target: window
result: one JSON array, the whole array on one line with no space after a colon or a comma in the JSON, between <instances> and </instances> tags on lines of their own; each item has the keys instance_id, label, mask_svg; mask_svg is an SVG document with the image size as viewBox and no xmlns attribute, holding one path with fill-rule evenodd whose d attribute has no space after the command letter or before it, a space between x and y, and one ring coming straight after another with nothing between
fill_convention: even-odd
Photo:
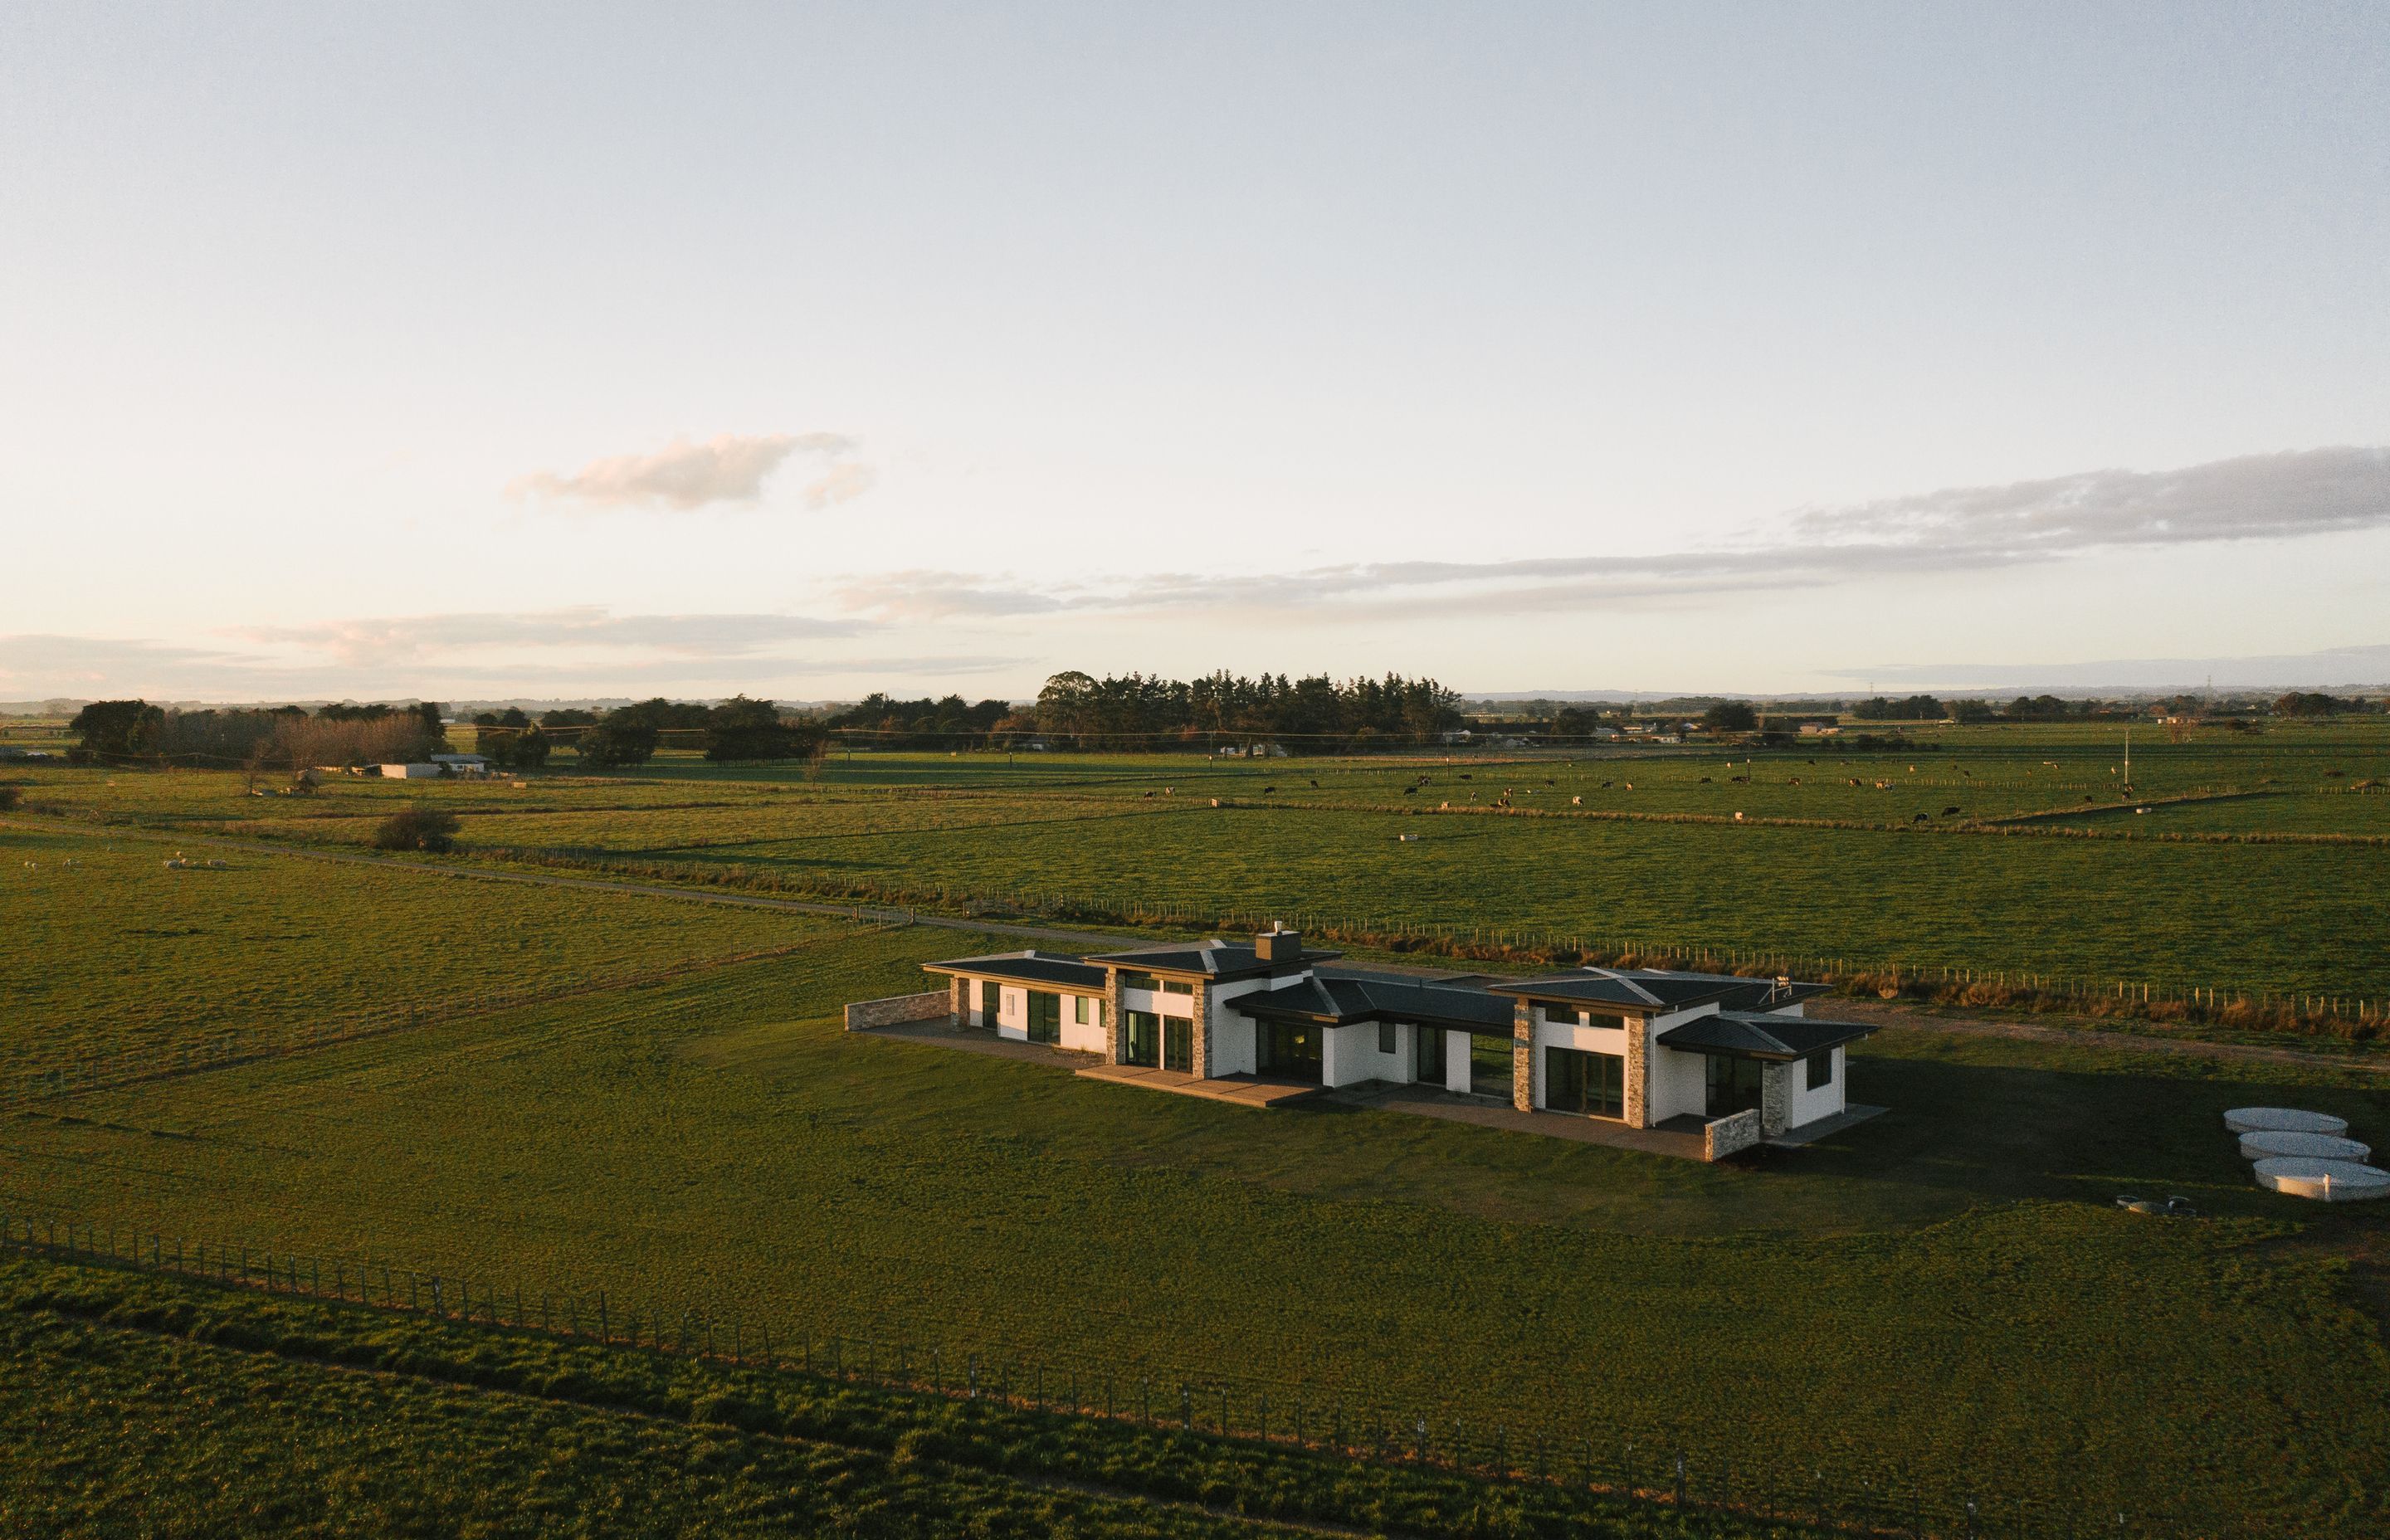
<instances>
[{"instance_id":1,"label":"window","mask_svg":"<svg viewBox=\"0 0 2390 1540\"><path fill-rule=\"evenodd\" d=\"M1123 1061L1127 1064L1150 1068L1159 1067L1160 1056L1161 1019L1153 1013L1128 1011L1124 1014L1125 1042Z\"/></svg>"},{"instance_id":2,"label":"window","mask_svg":"<svg viewBox=\"0 0 2390 1540\"><path fill-rule=\"evenodd\" d=\"M1811 1054L1805 1057L1806 1077L1806 1089L1814 1091L1829 1086L1834 1078L1834 1050L1828 1048Z\"/></svg>"},{"instance_id":3,"label":"window","mask_svg":"<svg viewBox=\"0 0 2390 1540\"><path fill-rule=\"evenodd\" d=\"M1059 1044L1060 1018L1060 996L1054 992L1028 991L1026 1022L1028 1038L1032 1043Z\"/></svg>"},{"instance_id":4,"label":"window","mask_svg":"<svg viewBox=\"0 0 2390 1540\"><path fill-rule=\"evenodd\" d=\"M1715 1055L1706 1058L1706 1115L1714 1119L1761 1107L1761 1067L1756 1061Z\"/></svg>"},{"instance_id":5,"label":"window","mask_svg":"<svg viewBox=\"0 0 2390 1540\"><path fill-rule=\"evenodd\" d=\"M1394 1022L1381 1022L1379 1026L1378 1042L1379 1054L1389 1056L1396 1054L1398 1048L1397 1029Z\"/></svg>"},{"instance_id":6,"label":"window","mask_svg":"<svg viewBox=\"0 0 2390 1540\"><path fill-rule=\"evenodd\" d=\"M1547 1110L1610 1118L1624 1118L1624 1059L1620 1056L1590 1053L1550 1046L1546 1051L1545 1105Z\"/></svg>"},{"instance_id":7,"label":"window","mask_svg":"<svg viewBox=\"0 0 2390 1540\"><path fill-rule=\"evenodd\" d=\"M1138 989L1150 991L1158 991L1162 988L1161 981L1151 974L1138 971L1122 970L1117 976L1120 986L1124 989Z\"/></svg>"},{"instance_id":8,"label":"window","mask_svg":"<svg viewBox=\"0 0 2390 1540\"><path fill-rule=\"evenodd\" d=\"M1625 1029L1629 1023L1629 1018L1623 1013L1590 1011L1586 1014L1585 1024L1594 1027L1616 1030Z\"/></svg>"},{"instance_id":9,"label":"window","mask_svg":"<svg viewBox=\"0 0 2390 1540\"><path fill-rule=\"evenodd\" d=\"M1182 1072L1191 1072L1192 1058L1191 1046L1192 1021L1186 1018L1172 1017L1163 1019L1163 1069Z\"/></svg>"},{"instance_id":10,"label":"window","mask_svg":"<svg viewBox=\"0 0 2390 1540\"><path fill-rule=\"evenodd\" d=\"M1583 1013L1575 1008L1547 1005L1542 1007L1546 1021L1549 1024L1574 1026L1580 1024Z\"/></svg>"},{"instance_id":11,"label":"window","mask_svg":"<svg viewBox=\"0 0 2390 1540\"><path fill-rule=\"evenodd\" d=\"M1164 993L1191 996L1193 990L1192 982L1164 979L1161 982L1160 988Z\"/></svg>"}]
</instances>

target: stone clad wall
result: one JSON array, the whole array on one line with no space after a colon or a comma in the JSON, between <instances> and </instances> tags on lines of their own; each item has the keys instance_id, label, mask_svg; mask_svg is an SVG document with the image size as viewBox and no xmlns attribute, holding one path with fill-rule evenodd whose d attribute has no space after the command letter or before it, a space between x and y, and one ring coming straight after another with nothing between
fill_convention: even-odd
<instances>
[{"instance_id":1,"label":"stone clad wall","mask_svg":"<svg viewBox=\"0 0 2390 1540\"><path fill-rule=\"evenodd\" d=\"M1209 1046L1212 1004L1212 987L1207 982L1198 981L1193 987L1193 1007L1190 1072L1197 1078L1208 1078L1210 1058Z\"/></svg>"},{"instance_id":2,"label":"stone clad wall","mask_svg":"<svg viewBox=\"0 0 2390 1540\"><path fill-rule=\"evenodd\" d=\"M919 994L854 1003L844 1006L844 1028L849 1032L948 1017L952 1008L953 995L949 988Z\"/></svg>"},{"instance_id":3,"label":"stone clad wall","mask_svg":"<svg viewBox=\"0 0 2390 1540\"><path fill-rule=\"evenodd\" d=\"M1104 1006L1104 1044L1102 1051L1107 1062L1122 1063L1124 1048L1124 1034L1122 1022L1124 992L1120 981L1120 969L1108 967Z\"/></svg>"},{"instance_id":4,"label":"stone clad wall","mask_svg":"<svg viewBox=\"0 0 2390 1540\"><path fill-rule=\"evenodd\" d=\"M1535 1110L1534 1052L1534 1007L1526 999L1514 999L1513 1015L1513 1106L1517 1110L1529 1111Z\"/></svg>"},{"instance_id":5,"label":"stone clad wall","mask_svg":"<svg viewBox=\"0 0 2390 1540\"><path fill-rule=\"evenodd\" d=\"M1629 1127L1649 1128L1649 1043L1651 1028L1649 1017L1630 1016L1626 1018L1625 1038L1627 1050L1624 1069L1624 1120Z\"/></svg>"},{"instance_id":6,"label":"stone clad wall","mask_svg":"<svg viewBox=\"0 0 2390 1540\"><path fill-rule=\"evenodd\" d=\"M1796 1065L1767 1061L1762 1065L1761 1077L1762 1106L1759 1110L1762 1129L1766 1135L1771 1136L1784 1133L1789 1126L1790 1076Z\"/></svg>"},{"instance_id":7,"label":"stone clad wall","mask_svg":"<svg viewBox=\"0 0 2390 1540\"><path fill-rule=\"evenodd\" d=\"M1762 1139L1761 1114L1754 1109L1708 1123L1703 1129L1703 1160L1715 1161L1758 1145Z\"/></svg>"}]
</instances>

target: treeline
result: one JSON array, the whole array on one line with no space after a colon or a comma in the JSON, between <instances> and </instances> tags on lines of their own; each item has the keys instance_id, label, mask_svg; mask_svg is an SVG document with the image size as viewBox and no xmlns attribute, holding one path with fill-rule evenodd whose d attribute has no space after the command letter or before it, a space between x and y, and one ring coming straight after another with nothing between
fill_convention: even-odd
<instances>
[{"instance_id":1,"label":"treeline","mask_svg":"<svg viewBox=\"0 0 2390 1540\"><path fill-rule=\"evenodd\" d=\"M825 740L821 725L783 715L777 703L740 695L710 706L657 698L598 714L566 710L546 712L538 726L521 730L520 736L543 735L546 728L571 729L571 740L581 767L594 769L623 768L646 763L662 744L666 731L697 737L707 759L717 762L777 760L819 756ZM483 737L494 746L509 740L509 728L483 729Z\"/></svg>"},{"instance_id":2,"label":"treeline","mask_svg":"<svg viewBox=\"0 0 2390 1540\"><path fill-rule=\"evenodd\" d=\"M1458 696L1432 679L1411 679L1396 674L1339 682L1322 674L1297 679L1265 674L1250 679L1222 671L1188 682L1134 674L1099 678L1073 670L1048 677L1029 725L1040 737L1085 750L1172 749L1224 738L1281 741L1291 750L1364 749L1375 744L1423 744L1459 725Z\"/></svg>"},{"instance_id":3,"label":"treeline","mask_svg":"<svg viewBox=\"0 0 2390 1540\"><path fill-rule=\"evenodd\" d=\"M298 705L256 709L173 710L136 699L90 702L68 725L78 740L69 758L78 763L127 764L148 762L299 770L313 766L423 761L431 754L449 751L437 702L406 705L331 703L312 713Z\"/></svg>"}]
</instances>

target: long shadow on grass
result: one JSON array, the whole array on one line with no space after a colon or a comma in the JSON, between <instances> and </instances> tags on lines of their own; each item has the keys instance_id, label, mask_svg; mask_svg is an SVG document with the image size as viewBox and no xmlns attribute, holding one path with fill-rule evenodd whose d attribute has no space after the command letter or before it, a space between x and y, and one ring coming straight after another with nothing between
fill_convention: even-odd
<instances>
[{"instance_id":1,"label":"long shadow on grass","mask_svg":"<svg viewBox=\"0 0 2390 1540\"><path fill-rule=\"evenodd\" d=\"M1767 1165L1789 1174L1904 1182L1974 1193L1985 1199L2070 1199L2110 1203L2119 1194L2185 1195L2210 1213L2314 1219L2322 1205L2298 1204L2257 1188L2221 1113L2244 1105L2289 1105L2336 1113L2349 1120L2352 1136L2379 1145L2390 1138L2390 1092L2329 1084L1996 1065L1940 1059L1865 1056L1853 1059L1853 1098L1891 1108L1887 1114L1806 1150L1769 1153Z\"/></svg>"}]
</instances>

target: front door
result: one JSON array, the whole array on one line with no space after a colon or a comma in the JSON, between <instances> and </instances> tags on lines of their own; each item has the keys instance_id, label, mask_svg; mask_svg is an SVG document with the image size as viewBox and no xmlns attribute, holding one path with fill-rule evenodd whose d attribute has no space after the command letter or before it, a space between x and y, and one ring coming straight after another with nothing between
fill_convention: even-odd
<instances>
[{"instance_id":1,"label":"front door","mask_svg":"<svg viewBox=\"0 0 2390 1540\"><path fill-rule=\"evenodd\" d=\"M981 1026L995 1030L999 1024L1001 996L1000 985L995 982L983 980L980 986Z\"/></svg>"},{"instance_id":2,"label":"front door","mask_svg":"<svg viewBox=\"0 0 2390 1540\"><path fill-rule=\"evenodd\" d=\"M1164 1017L1163 1020L1163 1069L1182 1072L1191 1072L1192 1063L1191 1041L1192 1037L1192 1019L1177 1017Z\"/></svg>"},{"instance_id":3,"label":"front door","mask_svg":"<svg viewBox=\"0 0 2390 1540\"><path fill-rule=\"evenodd\" d=\"M1761 1065L1757 1061L1715 1055L1706 1058L1706 1115L1714 1119L1761 1107Z\"/></svg>"},{"instance_id":4,"label":"front door","mask_svg":"<svg viewBox=\"0 0 2390 1540\"><path fill-rule=\"evenodd\" d=\"M1153 1013L1138 1011L1127 1011L1123 1014L1124 1039L1124 1063L1144 1067L1159 1067L1161 1027L1161 1018Z\"/></svg>"},{"instance_id":5,"label":"front door","mask_svg":"<svg viewBox=\"0 0 2390 1540\"><path fill-rule=\"evenodd\" d=\"M1415 1029L1415 1078L1419 1083L1443 1085L1446 1080L1446 1030L1422 1024Z\"/></svg>"}]
</instances>

